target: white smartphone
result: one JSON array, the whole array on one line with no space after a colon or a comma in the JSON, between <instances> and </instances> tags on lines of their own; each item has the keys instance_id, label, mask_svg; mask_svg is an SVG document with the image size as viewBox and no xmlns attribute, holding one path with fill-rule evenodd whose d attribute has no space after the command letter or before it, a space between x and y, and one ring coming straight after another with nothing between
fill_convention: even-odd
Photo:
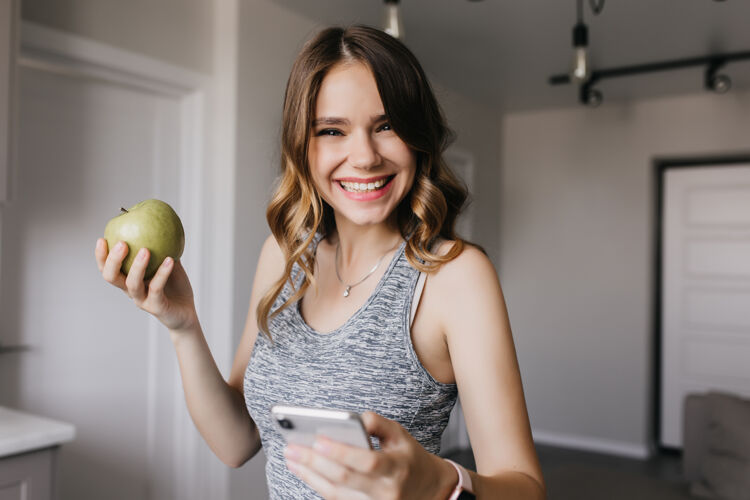
<instances>
[{"instance_id":1,"label":"white smartphone","mask_svg":"<svg viewBox=\"0 0 750 500\"><path fill-rule=\"evenodd\" d=\"M333 440L347 444L364 448L371 449L371 444L359 415L354 412L339 410L277 405L271 407L271 416L276 423L277 427L288 443L312 446L317 435L322 435Z\"/></svg>"}]
</instances>

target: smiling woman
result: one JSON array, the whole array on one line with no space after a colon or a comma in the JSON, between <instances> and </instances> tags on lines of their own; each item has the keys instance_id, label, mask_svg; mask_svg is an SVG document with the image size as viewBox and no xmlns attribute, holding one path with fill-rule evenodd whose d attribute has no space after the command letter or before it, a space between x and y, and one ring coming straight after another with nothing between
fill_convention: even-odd
<instances>
[{"instance_id":1,"label":"smiling woman","mask_svg":"<svg viewBox=\"0 0 750 500\"><path fill-rule=\"evenodd\" d=\"M107 256L102 245L96 249L100 268L107 281L121 283L137 304L167 324L178 357L188 408L198 429L217 456L228 465L239 467L262 449L266 457L266 475L271 499L302 498L467 498L540 499L546 492L532 440L519 371L503 297L494 267L482 250L456 236L454 225L468 193L444 163L443 152L452 137L419 62L402 43L374 27L356 26L323 30L304 47L292 68L284 101L280 179L266 213L271 231L258 261L246 322L228 382L218 372L199 322L187 273L177 260L172 266L162 265L147 286L143 284L144 262L135 262L126 281L119 271L123 254L119 249ZM310 447L286 442L270 409L279 406L341 410L360 419L373 450L318 437ZM441 437L460 392L477 467L476 473L439 457Z\"/></svg>"},{"instance_id":2,"label":"smiling woman","mask_svg":"<svg viewBox=\"0 0 750 500\"><path fill-rule=\"evenodd\" d=\"M453 498L475 492L482 497L539 498L545 491L533 446L507 316L495 270L481 251L457 237L453 228L467 193L445 164L442 155L452 136L418 61L399 41L371 27L328 28L306 45L291 71L284 105L281 179L266 213L273 236L266 243L258 269L267 269L263 262L274 261L278 271L256 278L245 332L229 383L243 385L248 411L257 427L267 459L267 477L272 498L413 496L417 498ZM382 452L358 450L320 439L312 448L286 445L267 412L273 404L336 408L363 414L364 426ZM480 474L469 474L435 456L459 386Z\"/></svg>"},{"instance_id":3,"label":"smiling woman","mask_svg":"<svg viewBox=\"0 0 750 500\"><path fill-rule=\"evenodd\" d=\"M402 43L376 29L362 27L348 29L341 45L343 30L326 30L306 45L292 69L285 96L282 141L282 174L280 182L267 210L269 226L287 259L286 272L260 300L257 315L262 332L268 332L267 320L282 309L271 310L295 263L308 277L296 292L285 301L283 308L300 299L314 278L315 255L309 249L316 230L326 235L335 233L334 200L379 201L357 206L357 215L345 212L361 221L390 218L391 228L398 227L401 239L410 235L405 252L411 264L424 272L451 260L461 252L464 243L454 232L455 221L467 198L465 187L446 166L442 154L453 138L420 64ZM444 256L431 251L438 238L455 242ZM320 169L335 169L336 176L322 184ZM370 192L370 185L385 178L383 189ZM395 171L412 162L413 173ZM335 167L345 158L348 162L348 170Z\"/></svg>"}]
</instances>

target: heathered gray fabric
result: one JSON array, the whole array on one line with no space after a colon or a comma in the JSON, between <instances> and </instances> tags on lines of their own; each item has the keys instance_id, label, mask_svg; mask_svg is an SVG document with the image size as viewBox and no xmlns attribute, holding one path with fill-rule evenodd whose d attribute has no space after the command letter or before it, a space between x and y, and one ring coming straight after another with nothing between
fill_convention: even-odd
<instances>
[{"instance_id":1,"label":"heathered gray fabric","mask_svg":"<svg viewBox=\"0 0 750 500\"><path fill-rule=\"evenodd\" d=\"M456 384L444 384L434 380L420 363L412 346L408 325L412 299L419 272L410 265L404 254L405 241L397 251L372 295L346 323L333 332L322 334L308 326L299 312L299 303L290 306L268 323L274 342L259 333L245 376L244 385L245 398L249 413L258 426L267 463L266 473L271 500L288 499L322 498L286 468L283 452L285 443L270 417L270 407L277 404L339 409L361 413L369 410L400 423L428 452L439 453L441 437L457 397ZM274 311L293 292L288 282L274 306ZM303 276L296 264L292 272L292 280L298 287ZM314 251L321 236L317 234L312 244Z\"/></svg>"}]
</instances>

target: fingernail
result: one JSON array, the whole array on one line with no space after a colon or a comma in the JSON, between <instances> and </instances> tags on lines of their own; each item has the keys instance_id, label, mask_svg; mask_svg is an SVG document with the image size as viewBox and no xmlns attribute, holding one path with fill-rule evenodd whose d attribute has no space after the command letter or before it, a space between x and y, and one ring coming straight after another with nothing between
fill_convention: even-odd
<instances>
[{"instance_id":1,"label":"fingernail","mask_svg":"<svg viewBox=\"0 0 750 500\"><path fill-rule=\"evenodd\" d=\"M163 265L167 268L171 267L174 261L173 260L171 257L166 257Z\"/></svg>"},{"instance_id":2,"label":"fingernail","mask_svg":"<svg viewBox=\"0 0 750 500\"><path fill-rule=\"evenodd\" d=\"M117 243L116 248L117 251L121 251L125 249L126 247L126 243L122 241L121 241Z\"/></svg>"},{"instance_id":3,"label":"fingernail","mask_svg":"<svg viewBox=\"0 0 750 500\"><path fill-rule=\"evenodd\" d=\"M331 449L330 443L325 440L325 438L317 438L313 444L313 448L317 451L323 454L328 454Z\"/></svg>"},{"instance_id":4,"label":"fingernail","mask_svg":"<svg viewBox=\"0 0 750 500\"><path fill-rule=\"evenodd\" d=\"M287 468L292 472L296 474L299 472L299 468L297 464L296 463L291 461L287 461L286 464Z\"/></svg>"},{"instance_id":5,"label":"fingernail","mask_svg":"<svg viewBox=\"0 0 750 500\"><path fill-rule=\"evenodd\" d=\"M145 260L147 255L146 250L147 249L143 248L139 251L138 255L138 259L141 261Z\"/></svg>"},{"instance_id":6,"label":"fingernail","mask_svg":"<svg viewBox=\"0 0 750 500\"><path fill-rule=\"evenodd\" d=\"M287 446L284 452L285 457L290 460L300 460L301 458L301 453L296 449L292 447Z\"/></svg>"}]
</instances>

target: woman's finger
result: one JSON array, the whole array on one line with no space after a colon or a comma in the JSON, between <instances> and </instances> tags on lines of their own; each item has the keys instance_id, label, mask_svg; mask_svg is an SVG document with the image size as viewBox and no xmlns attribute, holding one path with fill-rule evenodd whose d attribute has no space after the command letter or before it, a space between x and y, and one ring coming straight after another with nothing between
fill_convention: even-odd
<instances>
[{"instance_id":1,"label":"woman's finger","mask_svg":"<svg viewBox=\"0 0 750 500\"><path fill-rule=\"evenodd\" d=\"M107 243L104 238L98 238L96 244L94 253L98 268L101 274L102 270L103 271L108 252Z\"/></svg>"},{"instance_id":2,"label":"woman's finger","mask_svg":"<svg viewBox=\"0 0 750 500\"><path fill-rule=\"evenodd\" d=\"M289 445L286 450L286 455L287 459L295 460L332 484L338 487L344 487L359 491L369 491L373 490L373 481L363 474L349 467L349 463L337 461L328 455L319 453L314 449Z\"/></svg>"},{"instance_id":3,"label":"woman's finger","mask_svg":"<svg viewBox=\"0 0 750 500\"><path fill-rule=\"evenodd\" d=\"M323 497L329 499L364 500L370 500L372 497L366 493L352 488L343 484L336 484L325 477L313 468L308 465L287 458L287 466L290 471L316 491Z\"/></svg>"},{"instance_id":4,"label":"woman's finger","mask_svg":"<svg viewBox=\"0 0 750 500\"><path fill-rule=\"evenodd\" d=\"M313 446L314 451L340 464L346 464L347 467L360 474L366 475L387 474L387 459L385 455L376 451L340 443L323 436L318 436Z\"/></svg>"},{"instance_id":5,"label":"woman's finger","mask_svg":"<svg viewBox=\"0 0 750 500\"><path fill-rule=\"evenodd\" d=\"M159 299L163 295L164 289L174 267L174 261L172 257L166 257L165 259L159 267L149 283L149 295Z\"/></svg>"},{"instance_id":6,"label":"woman's finger","mask_svg":"<svg viewBox=\"0 0 750 500\"><path fill-rule=\"evenodd\" d=\"M369 435L373 435L379 438L381 446L386 446L390 444L396 444L406 431L403 428L399 423L381 416L371 411L366 411L361 415L362 421L366 431Z\"/></svg>"},{"instance_id":7,"label":"woman's finger","mask_svg":"<svg viewBox=\"0 0 750 500\"><path fill-rule=\"evenodd\" d=\"M287 459L287 466L290 471L325 498L334 498L335 486L330 482L321 476L309 467L301 463L288 458Z\"/></svg>"},{"instance_id":8,"label":"woman's finger","mask_svg":"<svg viewBox=\"0 0 750 500\"><path fill-rule=\"evenodd\" d=\"M126 291L125 280L125 276L121 272L122 263L128 252L128 247L126 243L122 242L118 242L107 255L102 271L103 278L108 282Z\"/></svg>"},{"instance_id":9,"label":"woman's finger","mask_svg":"<svg viewBox=\"0 0 750 500\"><path fill-rule=\"evenodd\" d=\"M147 248L141 248L135 258L130 268L125 282L127 287L128 293L130 297L137 301L141 301L145 299L146 295L144 280L146 268L149 262L150 254Z\"/></svg>"}]
</instances>

